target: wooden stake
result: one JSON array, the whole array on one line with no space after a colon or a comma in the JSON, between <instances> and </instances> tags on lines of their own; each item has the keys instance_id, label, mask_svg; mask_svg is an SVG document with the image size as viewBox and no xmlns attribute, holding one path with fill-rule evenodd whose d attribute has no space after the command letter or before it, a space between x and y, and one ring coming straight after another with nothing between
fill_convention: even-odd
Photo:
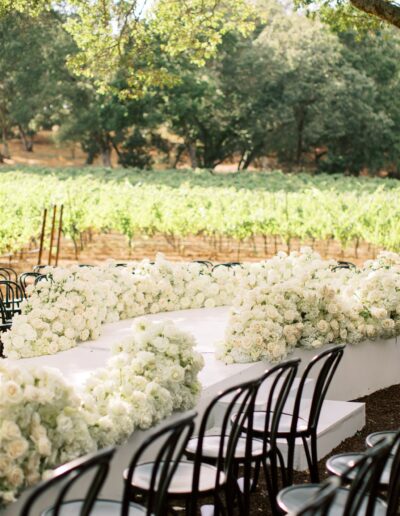
<instances>
[{"instance_id":1,"label":"wooden stake","mask_svg":"<svg viewBox=\"0 0 400 516\"><path fill-rule=\"evenodd\" d=\"M62 204L60 208L60 213L58 231L57 246L56 255L55 264L57 267L58 263L60 250L61 239L62 229L63 206Z\"/></svg>"},{"instance_id":2,"label":"wooden stake","mask_svg":"<svg viewBox=\"0 0 400 516\"><path fill-rule=\"evenodd\" d=\"M53 207L53 211L52 224L50 238L49 252L48 259L48 265L51 265L52 255L53 241L54 237L55 223L57 208L57 207L55 204Z\"/></svg>"},{"instance_id":3,"label":"wooden stake","mask_svg":"<svg viewBox=\"0 0 400 516\"><path fill-rule=\"evenodd\" d=\"M43 214L42 226L40 238L40 245L39 250L38 261L37 265L41 265L41 263L43 248L44 237L46 225L47 212L47 208L45 208Z\"/></svg>"}]
</instances>

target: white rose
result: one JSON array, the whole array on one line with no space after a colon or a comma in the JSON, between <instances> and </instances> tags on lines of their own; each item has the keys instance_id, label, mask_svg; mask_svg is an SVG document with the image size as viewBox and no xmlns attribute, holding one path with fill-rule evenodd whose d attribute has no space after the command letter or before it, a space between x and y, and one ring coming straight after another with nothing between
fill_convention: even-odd
<instances>
[{"instance_id":1,"label":"white rose","mask_svg":"<svg viewBox=\"0 0 400 516\"><path fill-rule=\"evenodd\" d=\"M24 475L22 469L17 466L13 465L6 472L6 477L7 479L13 487L17 488L18 487L22 484L24 479Z\"/></svg>"},{"instance_id":2,"label":"white rose","mask_svg":"<svg viewBox=\"0 0 400 516\"><path fill-rule=\"evenodd\" d=\"M12 439L21 437L21 432L19 427L14 421L4 420L1 426L0 433L1 438L4 439L10 440Z\"/></svg>"},{"instance_id":3,"label":"white rose","mask_svg":"<svg viewBox=\"0 0 400 516\"><path fill-rule=\"evenodd\" d=\"M21 402L23 398L23 392L20 386L16 382L12 381L8 381L3 384L2 389L2 398L7 402L11 403L16 404Z\"/></svg>"},{"instance_id":4,"label":"white rose","mask_svg":"<svg viewBox=\"0 0 400 516\"><path fill-rule=\"evenodd\" d=\"M25 439L21 438L17 439L15 439L9 442L5 445L5 449L9 458L13 460L17 459L21 457L25 454L29 447L28 443Z\"/></svg>"}]
</instances>

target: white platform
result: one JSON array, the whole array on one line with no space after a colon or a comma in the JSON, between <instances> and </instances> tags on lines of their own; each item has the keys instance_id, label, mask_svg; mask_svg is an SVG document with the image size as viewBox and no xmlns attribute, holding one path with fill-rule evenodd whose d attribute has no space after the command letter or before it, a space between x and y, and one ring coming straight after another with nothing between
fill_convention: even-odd
<instances>
[{"instance_id":1,"label":"white platform","mask_svg":"<svg viewBox=\"0 0 400 516\"><path fill-rule=\"evenodd\" d=\"M319 457L323 457L346 438L352 435L363 427L365 423L364 404L344 402L400 382L400 346L396 338L388 341L362 343L356 346L348 346L338 370L335 380L328 394L328 399L337 401L327 401L323 408L318 431ZM196 408L200 415L210 400L222 389L260 375L269 365L262 362L227 365L215 359L215 343L223 339L229 315L229 307L222 308L189 310L151 315L145 317L151 320L159 321L168 319L174 321L179 328L191 332L197 339L197 350L203 354L205 361L205 367L199 376L203 386L202 396ZM82 385L92 370L104 366L110 355L110 345L129 335L133 320L126 320L104 326L102 336L97 340L81 344L76 348L55 355L15 361L19 364L45 365L59 368L74 385ZM120 499L122 491L121 472L126 468L135 449L145 436L155 430L135 431L126 444L119 447L112 462L110 474L102 491L102 496L114 499ZM296 449L296 469L302 469L306 466L304 451L300 442ZM0 513L9 516L18 515L25 495L20 500ZM317 352L301 349L292 354L302 359L304 366ZM176 414L161 423L163 425L180 415ZM308 392L312 385L310 381L307 386Z\"/></svg>"}]
</instances>

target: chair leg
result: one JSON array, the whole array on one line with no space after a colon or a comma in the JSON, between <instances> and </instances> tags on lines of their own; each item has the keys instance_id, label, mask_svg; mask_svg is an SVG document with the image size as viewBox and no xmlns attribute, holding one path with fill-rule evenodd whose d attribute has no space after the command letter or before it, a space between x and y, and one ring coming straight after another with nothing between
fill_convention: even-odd
<instances>
[{"instance_id":1,"label":"chair leg","mask_svg":"<svg viewBox=\"0 0 400 516\"><path fill-rule=\"evenodd\" d=\"M277 516L281 514L280 513L276 501L277 491L275 491L273 482L271 478L270 468L267 463L267 459L263 458L262 462L264 470L264 474L266 481L267 491L271 509L273 516Z\"/></svg>"},{"instance_id":2,"label":"chair leg","mask_svg":"<svg viewBox=\"0 0 400 516\"><path fill-rule=\"evenodd\" d=\"M261 460L257 460L255 464L254 470L254 474L251 486L251 492L254 493L257 489L257 488L259 477L261 466Z\"/></svg>"},{"instance_id":3,"label":"chair leg","mask_svg":"<svg viewBox=\"0 0 400 516\"><path fill-rule=\"evenodd\" d=\"M313 432L310 437L312 466L311 477L311 481L315 483L319 483L320 479L319 477L318 464L317 440L317 437L316 432Z\"/></svg>"},{"instance_id":4,"label":"chair leg","mask_svg":"<svg viewBox=\"0 0 400 516\"><path fill-rule=\"evenodd\" d=\"M314 440L310 436L310 446L306 437L302 437L302 439L306 455L307 462L309 469L310 481L314 483L319 483L319 477L317 456L316 436Z\"/></svg>"},{"instance_id":5,"label":"chair leg","mask_svg":"<svg viewBox=\"0 0 400 516\"><path fill-rule=\"evenodd\" d=\"M296 437L287 437L288 450L287 454L286 477L286 482L285 486L289 486L293 484L294 459L295 449Z\"/></svg>"}]
</instances>

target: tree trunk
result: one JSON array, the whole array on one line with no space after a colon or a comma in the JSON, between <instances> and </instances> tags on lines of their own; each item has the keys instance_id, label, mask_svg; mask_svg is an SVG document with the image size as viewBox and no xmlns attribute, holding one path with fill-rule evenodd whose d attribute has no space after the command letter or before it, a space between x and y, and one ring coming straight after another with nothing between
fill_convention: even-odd
<instances>
[{"instance_id":1,"label":"tree trunk","mask_svg":"<svg viewBox=\"0 0 400 516\"><path fill-rule=\"evenodd\" d=\"M296 156L296 164L299 165L301 159L303 147L303 137L305 117L305 113L303 108L300 108L298 111L296 118L297 118L297 133Z\"/></svg>"},{"instance_id":2,"label":"tree trunk","mask_svg":"<svg viewBox=\"0 0 400 516\"><path fill-rule=\"evenodd\" d=\"M24 149L28 152L33 152L33 142L31 138L28 138L23 128L19 123L18 126L19 131L21 139Z\"/></svg>"},{"instance_id":3,"label":"tree trunk","mask_svg":"<svg viewBox=\"0 0 400 516\"><path fill-rule=\"evenodd\" d=\"M3 157L3 158L10 159L11 157L8 144L7 137L7 133L5 127L3 127L2 132L2 141L3 149L1 153Z\"/></svg>"},{"instance_id":4,"label":"tree trunk","mask_svg":"<svg viewBox=\"0 0 400 516\"><path fill-rule=\"evenodd\" d=\"M186 148L187 148L191 164L191 168L196 169L194 168L198 168L198 163L196 146L194 142L192 140L188 140L185 142Z\"/></svg>"},{"instance_id":5,"label":"tree trunk","mask_svg":"<svg viewBox=\"0 0 400 516\"><path fill-rule=\"evenodd\" d=\"M101 153L102 161L104 167L110 168L112 167L111 160L111 150L109 147L107 148L102 149Z\"/></svg>"}]
</instances>

